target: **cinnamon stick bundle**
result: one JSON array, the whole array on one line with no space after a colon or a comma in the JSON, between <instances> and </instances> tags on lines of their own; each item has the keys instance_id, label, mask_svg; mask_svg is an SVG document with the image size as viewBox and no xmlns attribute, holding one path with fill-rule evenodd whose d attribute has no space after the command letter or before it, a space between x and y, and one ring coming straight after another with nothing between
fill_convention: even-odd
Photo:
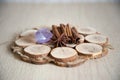
<instances>
[{"instance_id":1,"label":"cinnamon stick bundle","mask_svg":"<svg viewBox=\"0 0 120 80\"><path fill-rule=\"evenodd\" d=\"M76 43L74 44L79 43L79 41L80 37L78 32L77 31L75 27L71 27L69 24L65 25L63 24L58 25L60 26L52 25L53 39L54 37L53 41L56 46L57 47L62 46L66 46L66 44L71 43Z\"/></svg>"}]
</instances>

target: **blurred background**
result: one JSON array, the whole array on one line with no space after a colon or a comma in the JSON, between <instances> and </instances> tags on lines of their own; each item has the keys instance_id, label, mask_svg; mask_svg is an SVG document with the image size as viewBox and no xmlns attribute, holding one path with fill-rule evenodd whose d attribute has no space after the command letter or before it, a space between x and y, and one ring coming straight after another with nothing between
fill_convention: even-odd
<instances>
[{"instance_id":1,"label":"blurred background","mask_svg":"<svg viewBox=\"0 0 120 80\"><path fill-rule=\"evenodd\" d=\"M119 38L120 30L120 3L119 5L120 0L0 0L0 80L60 80L112 80L120 80L120 49L120 36ZM68 23L73 25L78 28L81 27L92 27L96 29L99 32L109 37L110 38L110 42L115 49L110 52L114 54L109 54L103 58L93 61L95 60L90 60L90 62L86 63L85 64L71 69L72 68L65 68L57 67L53 65L36 65L28 64L14 57L11 51L7 49L10 45L13 39L14 38L21 32L27 29L33 28L36 27L47 27L51 28L51 25L58 25L61 23L66 24Z\"/></svg>"},{"instance_id":2,"label":"blurred background","mask_svg":"<svg viewBox=\"0 0 120 80\"><path fill-rule=\"evenodd\" d=\"M32 3L60 3L58 2L63 3L76 2L120 2L120 0L0 0L0 2L19 2Z\"/></svg>"}]
</instances>

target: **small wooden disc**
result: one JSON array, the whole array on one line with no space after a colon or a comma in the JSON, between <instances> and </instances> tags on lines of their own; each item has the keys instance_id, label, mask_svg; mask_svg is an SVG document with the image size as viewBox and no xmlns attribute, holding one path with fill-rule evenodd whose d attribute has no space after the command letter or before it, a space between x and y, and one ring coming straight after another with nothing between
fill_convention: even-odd
<instances>
[{"instance_id":1,"label":"small wooden disc","mask_svg":"<svg viewBox=\"0 0 120 80\"><path fill-rule=\"evenodd\" d=\"M47 56L51 50L52 49L48 46L44 45L33 45L29 46L25 48L24 47L24 51L26 54L27 55L30 57L34 57Z\"/></svg>"},{"instance_id":2,"label":"small wooden disc","mask_svg":"<svg viewBox=\"0 0 120 80\"><path fill-rule=\"evenodd\" d=\"M94 34L96 33L96 30L94 28L90 27L82 27L78 29L78 33L79 31L80 33L85 35Z\"/></svg>"},{"instance_id":3,"label":"small wooden disc","mask_svg":"<svg viewBox=\"0 0 120 80\"><path fill-rule=\"evenodd\" d=\"M16 46L17 45L23 47L25 47L36 44L35 42L36 41L28 37L23 37L18 39L15 41Z\"/></svg>"},{"instance_id":4,"label":"small wooden disc","mask_svg":"<svg viewBox=\"0 0 120 80\"><path fill-rule=\"evenodd\" d=\"M37 30L31 29L29 30L27 30L21 33L20 36L23 37L30 36L31 37L35 37L35 32L36 34Z\"/></svg>"},{"instance_id":5,"label":"small wooden disc","mask_svg":"<svg viewBox=\"0 0 120 80\"><path fill-rule=\"evenodd\" d=\"M94 56L102 53L102 48L103 50L102 46L96 44L90 43L84 43L80 44L76 46L76 50L80 53L86 55L90 55Z\"/></svg>"},{"instance_id":6,"label":"small wooden disc","mask_svg":"<svg viewBox=\"0 0 120 80\"><path fill-rule=\"evenodd\" d=\"M58 61L66 62L70 61L74 61L78 55L76 51L76 50L73 49L68 47L56 47L58 48L54 48L51 52L51 56L57 60Z\"/></svg>"},{"instance_id":7,"label":"small wooden disc","mask_svg":"<svg viewBox=\"0 0 120 80\"><path fill-rule=\"evenodd\" d=\"M107 43L107 37L100 34L91 34L93 35L89 35L85 37L85 40L91 43L94 43L102 45Z\"/></svg>"}]
</instances>

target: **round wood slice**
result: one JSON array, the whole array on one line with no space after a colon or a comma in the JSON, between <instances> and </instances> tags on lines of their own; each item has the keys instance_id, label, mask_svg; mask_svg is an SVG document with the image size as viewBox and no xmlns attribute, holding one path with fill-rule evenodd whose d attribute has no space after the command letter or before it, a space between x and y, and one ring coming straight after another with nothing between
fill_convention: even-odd
<instances>
[{"instance_id":1,"label":"round wood slice","mask_svg":"<svg viewBox=\"0 0 120 80\"><path fill-rule=\"evenodd\" d=\"M58 48L54 48L51 52L51 56L57 60L58 61L64 62L73 61L77 58L78 54L77 54L76 50L73 49L68 47L56 47Z\"/></svg>"},{"instance_id":2,"label":"round wood slice","mask_svg":"<svg viewBox=\"0 0 120 80\"><path fill-rule=\"evenodd\" d=\"M108 38L107 37L100 34L91 34L93 35L89 35L85 37L85 40L91 43L94 43L102 45L107 44L108 40Z\"/></svg>"},{"instance_id":3,"label":"round wood slice","mask_svg":"<svg viewBox=\"0 0 120 80\"><path fill-rule=\"evenodd\" d=\"M24 49L25 54L30 57L42 57L43 55L43 57L48 55L51 50L52 49L48 46L44 45L33 45L29 46L25 48Z\"/></svg>"},{"instance_id":4,"label":"round wood slice","mask_svg":"<svg viewBox=\"0 0 120 80\"><path fill-rule=\"evenodd\" d=\"M80 55L80 53L86 55L90 55L94 56L102 53L102 48L103 50L102 46L96 44L90 43L84 43L77 45L75 49L79 52Z\"/></svg>"},{"instance_id":5,"label":"round wood slice","mask_svg":"<svg viewBox=\"0 0 120 80\"><path fill-rule=\"evenodd\" d=\"M80 54L78 55L82 57L85 59L85 58L90 59L96 59L106 56L108 53L108 49L107 48L103 48L102 53L94 56L90 55Z\"/></svg>"},{"instance_id":6,"label":"round wood slice","mask_svg":"<svg viewBox=\"0 0 120 80\"><path fill-rule=\"evenodd\" d=\"M17 54L20 58L22 60L26 62L37 64L43 64L47 63L51 60L48 56L44 56L40 57L42 56L38 57L30 57L24 53L23 48L22 48L18 46L12 45L11 48L13 52Z\"/></svg>"},{"instance_id":7,"label":"round wood slice","mask_svg":"<svg viewBox=\"0 0 120 80\"><path fill-rule=\"evenodd\" d=\"M21 33L20 36L23 37L30 36L31 37L35 37L35 32L36 34L37 30L31 29L29 30L27 30Z\"/></svg>"},{"instance_id":8,"label":"round wood slice","mask_svg":"<svg viewBox=\"0 0 120 80\"><path fill-rule=\"evenodd\" d=\"M84 35L95 34L96 32L97 31L93 28L89 27L82 27L78 29L78 32Z\"/></svg>"},{"instance_id":9,"label":"round wood slice","mask_svg":"<svg viewBox=\"0 0 120 80\"><path fill-rule=\"evenodd\" d=\"M28 37L24 37L17 39L15 42L15 44L22 47L26 47L31 45L35 45L36 43L34 40Z\"/></svg>"}]
</instances>

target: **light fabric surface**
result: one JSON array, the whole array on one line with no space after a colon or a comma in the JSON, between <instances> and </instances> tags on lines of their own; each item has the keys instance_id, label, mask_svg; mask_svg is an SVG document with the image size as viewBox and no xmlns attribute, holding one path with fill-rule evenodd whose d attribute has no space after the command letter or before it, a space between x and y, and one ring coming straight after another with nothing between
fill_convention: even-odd
<instances>
[{"instance_id":1,"label":"light fabric surface","mask_svg":"<svg viewBox=\"0 0 120 80\"><path fill-rule=\"evenodd\" d=\"M0 80L120 80L120 28L120 5L118 4L107 3L101 4L72 4L9 4L5 3L7 4L0 4ZM45 25L51 27L52 24L58 24L60 23L69 23L75 25L79 27L83 27L90 26L96 29L100 32L109 37L111 43L115 49L110 51L108 55L102 58L95 60L90 60L88 61L84 64L76 67L70 68L60 67L53 65L49 64L43 65L36 65L27 63L20 60L15 57L12 53L9 48L9 45L16 34L28 28L31 28L37 26L43 26Z\"/></svg>"},{"instance_id":2,"label":"light fabric surface","mask_svg":"<svg viewBox=\"0 0 120 80\"><path fill-rule=\"evenodd\" d=\"M20 3L18 2L22 3L20 2L25 3L32 3L30 2L35 3L57 3L62 2L63 3L76 2L93 2L91 3L96 2L120 2L119 0L0 0L0 2L16 2Z\"/></svg>"}]
</instances>

